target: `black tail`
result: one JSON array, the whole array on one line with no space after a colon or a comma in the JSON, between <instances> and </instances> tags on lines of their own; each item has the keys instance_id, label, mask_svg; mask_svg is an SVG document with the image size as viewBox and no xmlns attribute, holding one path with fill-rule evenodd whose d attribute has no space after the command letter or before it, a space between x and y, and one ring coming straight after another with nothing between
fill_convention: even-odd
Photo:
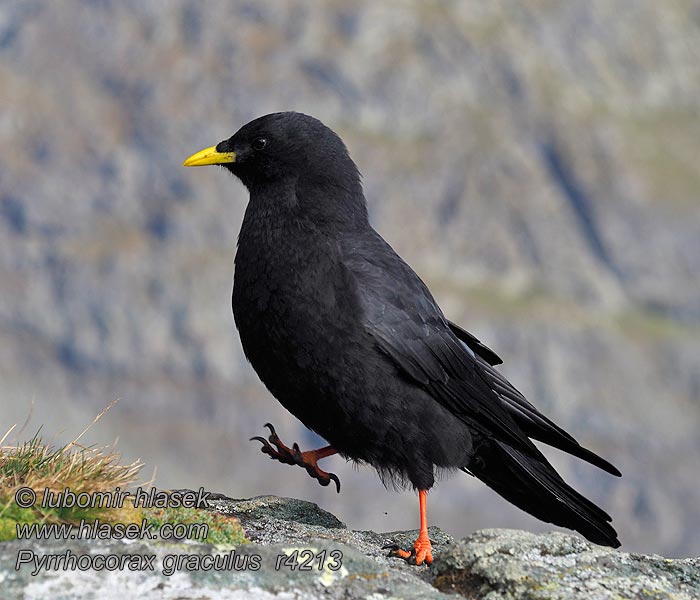
<instances>
[{"instance_id":1,"label":"black tail","mask_svg":"<svg viewBox=\"0 0 700 600\"><path fill-rule=\"evenodd\" d=\"M621 546L616 532L610 524L611 517L605 512L565 483L543 455L527 455L501 442L489 440L478 445L477 455L466 470L474 475L499 494L518 507L541 520L577 531L589 540L597 544L615 547Z\"/></svg>"}]
</instances>

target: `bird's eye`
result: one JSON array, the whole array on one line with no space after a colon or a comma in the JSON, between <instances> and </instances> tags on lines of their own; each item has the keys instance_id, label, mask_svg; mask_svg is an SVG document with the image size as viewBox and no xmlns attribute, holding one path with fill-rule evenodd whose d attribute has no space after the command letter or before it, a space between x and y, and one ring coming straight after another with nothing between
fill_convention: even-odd
<instances>
[{"instance_id":1,"label":"bird's eye","mask_svg":"<svg viewBox=\"0 0 700 600\"><path fill-rule=\"evenodd\" d=\"M268 142L267 138L263 137L255 137L252 142L251 145L254 150L261 150L266 147L266 146Z\"/></svg>"}]
</instances>

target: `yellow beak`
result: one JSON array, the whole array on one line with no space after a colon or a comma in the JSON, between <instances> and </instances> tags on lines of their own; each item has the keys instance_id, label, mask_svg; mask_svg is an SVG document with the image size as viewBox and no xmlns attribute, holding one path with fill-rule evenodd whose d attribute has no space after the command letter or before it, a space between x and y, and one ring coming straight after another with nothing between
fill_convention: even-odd
<instances>
[{"instance_id":1,"label":"yellow beak","mask_svg":"<svg viewBox=\"0 0 700 600\"><path fill-rule=\"evenodd\" d=\"M236 156L235 152L218 152L215 146L213 146L202 150L190 156L184 161L183 166L190 167L194 166L217 165L235 162Z\"/></svg>"}]
</instances>

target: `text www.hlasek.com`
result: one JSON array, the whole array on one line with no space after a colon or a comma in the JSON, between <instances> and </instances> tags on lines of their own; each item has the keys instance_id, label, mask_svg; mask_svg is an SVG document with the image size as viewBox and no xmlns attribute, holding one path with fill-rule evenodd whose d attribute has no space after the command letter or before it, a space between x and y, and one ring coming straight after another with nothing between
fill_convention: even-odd
<instances>
[{"instance_id":1,"label":"text www.hlasek.com","mask_svg":"<svg viewBox=\"0 0 700 600\"><path fill-rule=\"evenodd\" d=\"M81 519L80 524L76 527L70 524L60 524L16 523L17 539L64 539L135 540L140 539L203 540L208 537L208 523L162 523L156 532L152 524L146 518L140 523L105 523L98 520L88 521Z\"/></svg>"}]
</instances>

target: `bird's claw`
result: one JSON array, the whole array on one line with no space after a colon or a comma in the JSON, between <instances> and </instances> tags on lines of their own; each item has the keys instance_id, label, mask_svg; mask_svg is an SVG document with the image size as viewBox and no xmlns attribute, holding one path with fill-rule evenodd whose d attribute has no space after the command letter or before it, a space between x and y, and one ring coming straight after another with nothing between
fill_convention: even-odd
<instances>
[{"instance_id":1,"label":"bird's claw","mask_svg":"<svg viewBox=\"0 0 700 600\"><path fill-rule=\"evenodd\" d=\"M394 543L383 546L382 549L389 549L388 557L394 557L404 559L408 564L415 565L419 565L424 564L431 565L433 561L431 544L429 540L419 540L414 543L414 547L409 551L402 549L399 545Z\"/></svg>"},{"instance_id":2,"label":"bird's claw","mask_svg":"<svg viewBox=\"0 0 700 600\"><path fill-rule=\"evenodd\" d=\"M278 437L274 428L270 423L266 423L265 427L269 428L270 434L267 439L260 436L253 437L250 441L258 441L262 443L261 451L272 458L285 464L302 466L311 477L317 480L324 487L329 485L332 480L335 483L337 492L340 493L340 480L335 474L326 472L319 468L315 457L312 451L303 453L297 443L294 443L291 449L284 444Z\"/></svg>"},{"instance_id":3,"label":"bird's claw","mask_svg":"<svg viewBox=\"0 0 700 600\"><path fill-rule=\"evenodd\" d=\"M329 485L332 480L335 484L337 493L340 493L340 479L333 473L326 472L320 469L317 465L308 463L301 463L300 461L299 466L303 466L311 477L317 480L319 484L325 487Z\"/></svg>"},{"instance_id":4,"label":"bird's claw","mask_svg":"<svg viewBox=\"0 0 700 600\"><path fill-rule=\"evenodd\" d=\"M283 463L292 465L297 464L297 454L301 455L297 444L294 444L294 451L281 442L274 428L269 422L264 425L270 429L270 436L266 439L260 436L256 436L250 439L250 441L258 441L262 443L261 452L262 452Z\"/></svg>"}]
</instances>

